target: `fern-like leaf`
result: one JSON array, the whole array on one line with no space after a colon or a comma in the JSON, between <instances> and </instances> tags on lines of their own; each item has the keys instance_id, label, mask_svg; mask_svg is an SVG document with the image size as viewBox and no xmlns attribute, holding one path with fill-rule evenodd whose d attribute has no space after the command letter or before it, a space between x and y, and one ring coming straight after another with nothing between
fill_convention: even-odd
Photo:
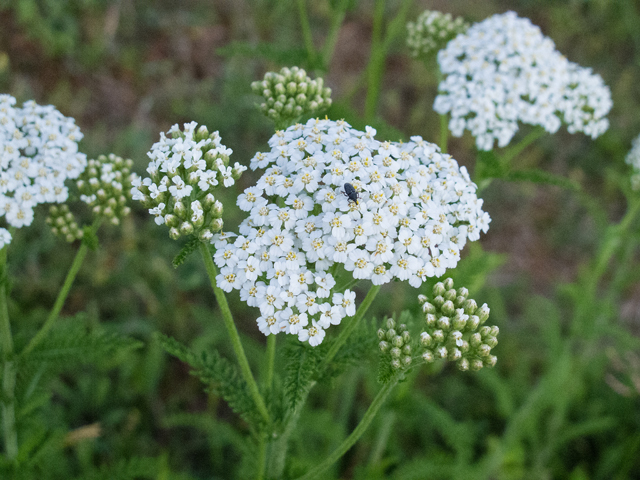
<instances>
[{"instance_id":1,"label":"fern-like leaf","mask_svg":"<svg viewBox=\"0 0 640 480\"><path fill-rule=\"evenodd\" d=\"M157 337L162 347L169 353L192 367L191 374L198 377L206 386L207 392L219 395L227 402L232 410L253 426L261 426L261 418L252 399L245 381L241 377L237 369L228 361L220 356L216 349L209 353L203 352L199 354L172 338L159 333Z\"/></svg>"},{"instance_id":2,"label":"fern-like leaf","mask_svg":"<svg viewBox=\"0 0 640 480\"><path fill-rule=\"evenodd\" d=\"M305 398L307 389L315 377L319 360L318 349L299 344L291 344L285 354L287 359L286 370L286 376L284 380L284 387L285 401L288 409L292 411L296 409L301 401Z\"/></svg>"},{"instance_id":3,"label":"fern-like leaf","mask_svg":"<svg viewBox=\"0 0 640 480\"><path fill-rule=\"evenodd\" d=\"M188 257L190 255L199 247L200 241L198 238L193 238L187 242L182 248L179 253L175 256L171 264L176 268L182 264Z\"/></svg>"}]
</instances>

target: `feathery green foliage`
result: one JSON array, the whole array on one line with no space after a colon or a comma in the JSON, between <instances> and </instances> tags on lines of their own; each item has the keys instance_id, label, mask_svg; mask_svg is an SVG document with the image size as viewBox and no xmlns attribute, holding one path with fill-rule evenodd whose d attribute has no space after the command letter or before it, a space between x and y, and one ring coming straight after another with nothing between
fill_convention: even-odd
<instances>
[{"instance_id":1,"label":"feathery green foliage","mask_svg":"<svg viewBox=\"0 0 640 480\"><path fill-rule=\"evenodd\" d=\"M238 369L227 360L221 357L216 349L198 354L173 338L157 333L157 338L161 346L171 355L188 364L192 369L191 374L199 378L205 385L208 392L213 394L220 395L229 405L233 411L255 428L259 428L261 424L261 418L250 395L246 384L239 374Z\"/></svg>"}]
</instances>

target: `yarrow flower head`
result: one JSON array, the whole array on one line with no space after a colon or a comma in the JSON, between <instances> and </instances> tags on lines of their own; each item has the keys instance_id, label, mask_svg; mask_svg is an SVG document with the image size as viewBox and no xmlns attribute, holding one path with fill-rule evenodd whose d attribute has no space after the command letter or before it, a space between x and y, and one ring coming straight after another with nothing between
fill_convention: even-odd
<instances>
[{"instance_id":1,"label":"yarrow flower head","mask_svg":"<svg viewBox=\"0 0 640 480\"><path fill-rule=\"evenodd\" d=\"M267 72L262 81L254 81L251 86L254 93L263 97L265 101L259 105L264 114L275 121L277 128L282 128L293 124L305 114L315 114L331 106L331 89L325 86L322 77L314 80L307 76L305 70L295 66L291 68L284 67L279 73L273 72Z\"/></svg>"},{"instance_id":2,"label":"yarrow flower head","mask_svg":"<svg viewBox=\"0 0 640 480\"><path fill-rule=\"evenodd\" d=\"M491 349L497 345L497 337L499 330L497 326L491 327L484 325L489 317L490 310L486 303L479 308L474 300L468 298L468 290L463 287L456 290L453 286L453 280L449 278L442 282L438 282L433 288L433 297L430 303L424 295L418 297L425 315L426 329L420 336L420 342L422 349L422 359L429 364L437 359L444 359L456 362L459 369L463 371L472 370L477 371L484 367L492 367L496 364L497 358L491 354Z\"/></svg>"},{"instance_id":3,"label":"yarrow flower head","mask_svg":"<svg viewBox=\"0 0 640 480\"><path fill-rule=\"evenodd\" d=\"M271 152L257 154L251 161L251 169L267 168L256 185L248 188L238 198L239 207L250 214L240 225L239 236L227 234L216 237L215 262L222 271L216 281L225 291L240 290L241 299L260 308L259 328L267 335L282 332L294 334L313 345L321 342L326 328L355 313L355 292L336 290L337 275L368 280L378 286L395 279L407 281L417 288L429 277L438 276L456 265L467 240L478 240L481 231L487 231L490 220L464 167L460 167L451 156L440 153L438 147L416 136L406 143L382 142L375 139L376 130L367 126L364 132L356 130L343 121L310 119L305 125L299 124L278 132L269 141ZM346 196L345 184L350 184L358 195Z\"/></svg>"},{"instance_id":4,"label":"yarrow flower head","mask_svg":"<svg viewBox=\"0 0 640 480\"><path fill-rule=\"evenodd\" d=\"M408 22L407 27L408 32L407 43L413 57L420 58L428 58L436 52L441 49L452 39L457 35L465 31L469 28L469 24L460 17L454 19L450 13L444 13L437 11L424 10L418 17L415 22Z\"/></svg>"},{"instance_id":5,"label":"yarrow flower head","mask_svg":"<svg viewBox=\"0 0 640 480\"><path fill-rule=\"evenodd\" d=\"M221 186L228 187L234 184L246 168L236 162L233 167L229 167L229 156L233 151L224 146L217 131L210 134L204 125L196 130L197 122L185 123L183 131L176 124L169 131L169 138L162 132L160 141L154 144L148 155L151 160L147 169L150 177L134 179L132 191L133 199L140 200L154 217L158 225L166 224L169 228L169 234L172 239L176 239L183 235L192 235L204 241L211 241L215 232L222 230L223 222L221 218L223 211L222 203L213 194L215 188Z\"/></svg>"},{"instance_id":6,"label":"yarrow flower head","mask_svg":"<svg viewBox=\"0 0 640 480\"><path fill-rule=\"evenodd\" d=\"M640 135L634 139L632 143L632 147L625 158L626 163L632 166L633 172L631 178L631 183L633 190L640 191Z\"/></svg>"},{"instance_id":7,"label":"yarrow flower head","mask_svg":"<svg viewBox=\"0 0 640 480\"><path fill-rule=\"evenodd\" d=\"M73 119L64 116L52 106L41 106L32 101L25 102L22 107L15 107L16 99L4 93L0 98L0 141L2 145L0 152L0 214L9 226L16 228L30 225L33 219L35 206L42 203L62 203L68 198L68 190L64 183L68 179L77 178L85 168L87 162L84 154L78 152L78 143L83 136ZM6 228L0 228L0 247L10 243L11 236Z\"/></svg>"},{"instance_id":8,"label":"yarrow flower head","mask_svg":"<svg viewBox=\"0 0 640 480\"><path fill-rule=\"evenodd\" d=\"M520 18L513 11L487 18L451 41L438 54L438 62L444 77L434 104L435 111L441 114L451 113L449 128L454 136L460 136L467 128L475 138L479 150L492 150L495 140L501 148L508 144L518 129L518 122L542 127L550 133L555 133L564 121L570 133L583 132L594 139L605 132L609 124L605 117L612 107L611 92L598 74L569 61L556 50L553 41L542 34L539 28L526 19Z\"/></svg>"}]
</instances>

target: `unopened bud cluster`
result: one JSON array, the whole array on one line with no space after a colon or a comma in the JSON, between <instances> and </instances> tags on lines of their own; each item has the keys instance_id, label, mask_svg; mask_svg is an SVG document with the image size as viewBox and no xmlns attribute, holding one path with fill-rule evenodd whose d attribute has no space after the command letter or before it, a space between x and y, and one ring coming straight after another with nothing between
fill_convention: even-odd
<instances>
[{"instance_id":1,"label":"unopened bud cluster","mask_svg":"<svg viewBox=\"0 0 640 480\"><path fill-rule=\"evenodd\" d=\"M493 367L498 359L491 354L491 349L497 345L497 336L499 331L497 326L488 327L484 325L489 316L490 311L486 303L479 308L474 300L468 298L468 290L465 288L453 289L453 279L448 278L443 282L439 282L433 288L433 299L429 302L423 294L419 298L425 317L427 329L421 333L420 340L423 360L429 363L439 359L444 359L456 362L459 369L463 371L472 370L476 371L486 367Z\"/></svg>"},{"instance_id":2,"label":"unopened bud cluster","mask_svg":"<svg viewBox=\"0 0 640 480\"><path fill-rule=\"evenodd\" d=\"M274 120L278 128L285 128L292 125L304 115L308 114L312 115L331 106L331 89L323 86L323 78L312 80L303 69L294 66L290 68L284 67L279 73L273 72L267 72L262 81L256 81L251 84L253 92L264 97L264 102L260 104L260 108L265 115Z\"/></svg>"},{"instance_id":3,"label":"unopened bud cluster","mask_svg":"<svg viewBox=\"0 0 640 480\"><path fill-rule=\"evenodd\" d=\"M229 156L233 151L224 146L217 131L210 134L203 124L196 132L197 122L192 122L184 125L183 131L175 124L169 131L170 139L161 132L161 140L154 145L148 155L151 159L147 171L151 177L135 180L131 191L135 200L139 200L155 217L156 225L166 224L169 228L169 234L172 239L177 239L183 235L194 236L203 241L210 241L214 234L222 229L223 225L222 217L223 205L212 193L215 187L222 183L226 187L232 186L246 168L236 162L233 167L229 167Z\"/></svg>"},{"instance_id":4,"label":"unopened bud cluster","mask_svg":"<svg viewBox=\"0 0 640 480\"><path fill-rule=\"evenodd\" d=\"M408 367L412 361L412 357L411 336L405 324L396 325L396 321L390 318L385 321L384 328L380 328L377 333L380 340L379 347L382 353L388 355L390 359L390 364L393 369L397 370Z\"/></svg>"},{"instance_id":5,"label":"unopened bud cluster","mask_svg":"<svg viewBox=\"0 0 640 480\"><path fill-rule=\"evenodd\" d=\"M415 22L409 22L407 25L408 34L407 43L413 57L426 58L440 50L452 39L469 28L469 24L459 17L454 19L449 13L444 14L443 12L426 10L418 16Z\"/></svg>"},{"instance_id":6,"label":"unopened bud cluster","mask_svg":"<svg viewBox=\"0 0 640 480\"><path fill-rule=\"evenodd\" d=\"M77 181L77 186L80 193L80 199L91 207L93 216L104 218L113 224L118 225L123 217L130 213L130 208L127 204L131 198L130 192L135 174L130 173L133 162L129 159L125 160L114 154L101 155L96 159L89 160L86 168Z\"/></svg>"},{"instance_id":7,"label":"unopened bud cluster","mask_svg":"<svg viewBox=\"0 0 640 480\"><path fill-rule=\"evenodd\" d=\"M83 237L83 230L79 227L74 215L71 213L67 204L51 205L46 222L51 228L52 233L70 243Z\"/></svg>"}]
</instances>

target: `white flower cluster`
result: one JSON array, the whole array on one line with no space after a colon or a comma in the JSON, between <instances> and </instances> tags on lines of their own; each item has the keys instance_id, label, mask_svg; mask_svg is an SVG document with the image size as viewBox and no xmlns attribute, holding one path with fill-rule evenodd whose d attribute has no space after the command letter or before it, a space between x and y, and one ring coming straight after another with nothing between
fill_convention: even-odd
<instances>
[{"instance_id":1,"label":"white flower cluster","mask_svg":"<svg viewBox=\"0 0 640 480\"><path fill-rule=\"evenodd\" d=\"M632 147L625 158L626 163L632 166L633 172L631 178L631 185L634 190L640 190L640 135L634 139L632 143Z\"/></svg>"},{"instance_id":2,"label":"white flower cluster","mask_svg":"<svg viewBox=\"0 0 640 480\"><path fill-rule=\"evenodd\" d=\"M415 22L408 22L407 27L408 32L407 43L413 57L427 57L444 47L448 41L452 39L457 35L467 30L469 25L460 17L454 19L450 13L444 13L437 11L424 10L418 17Z\"/></svg>"},{"instance_id":3,"label":"white flower cluster","mask_svg":"<svg viewBox=\"0 0 640 480\"><path fill-rule=\"evenodd\" d=\"M541 126L547 131L554 134L565 121L570 133L583 132L594 139L607 130L609 123L605 117L612 106L611 94L601 77L590 70L569 61L556 50L553 41L542 34L539 28L526 19L520 18L512 11L486 19L472 26L466 33L459 35L438 53L438 61L444 77L434 104L435 111L441 114L451 113L449 128L454 136L461 136L465 128L476 138L477 147L481 150L491 150L496 139L500 147L506 147L518 129L518 122Z\"/></svg>"},{"instance_id":4,"label":"white flower cluster","mask_svg":"<svg viewBox=\"0 0 640 480\"><path fill-rule=\"evenodd\" d=\"M86 156L78 151L78 143L83 136L73 119L64 116L52 106L41 106L32 101L25 102L21 108L15 107L16 98L3 93L0 97L0 141L2 146L0 150L0 216L4 216L8 225L17 228L30 225L33 220L35 206L41 203L62 203L68 198L68 190L64 183L66 179L77 178L87 165ZM11 236L7 229L0 227L0 248L11 242Z\"/></svg>"},{"instance_id":5,"label":"white flower cluster","mask_svg":"<svg viewBox=\"0 0 640 480\"><path fill-rule=\"evenodd\" d=\"M481 231L487 231L490 220L465 169L449 156L440 153L438 147L415 136L407 143L381 142L374 138L375 130L368 126L364 132L353 129L346 122L310 119L305 125L299 124L278 132L268 141L272 151L258 154L251 160L251 169L266 168L257 185L246 189L238 198L239 207L250 214L240 225L240 236L225 234L216 238L215 262L221 270L216 282L225 291L240 290L241 300L260 308L259 328L266 335L282 332L297 334L300 340L317 346L322 340L326 328L355 313L355 292L340 290L352 279L368 279L377 286L399 278L418 288L427 277L439 276L456 265L467 240L477 240ZM347 198L343 189L348 182L358 194Z\"/></svg>"},{"instance_id":6,"label":"white flower cluster","mask_svg":"<svg viewBox=\"0 0 640 480\"><path fill-rule=\"evenodd\" d=\"M204 124L196 132L197 122L185 123L183 132L176 123L169 131L170 139L162 132L160 141L154 144L148 155L151 160L147 169L150 177L134 179L131 191L134 200L140 200L154 217L157 225L165 224L170 228L169 232L171 239L176 239L183 235L194 235L203 240L208 241L212 239L214 232L221 230L223 225L221 217L223 210L222 203L213 196L213 188L223 183L224 187L230 187L246 168L238 163L232 167L228 166L231 150L223 145L217 131L210 134Z\"/></svg>"}]
</instances>

